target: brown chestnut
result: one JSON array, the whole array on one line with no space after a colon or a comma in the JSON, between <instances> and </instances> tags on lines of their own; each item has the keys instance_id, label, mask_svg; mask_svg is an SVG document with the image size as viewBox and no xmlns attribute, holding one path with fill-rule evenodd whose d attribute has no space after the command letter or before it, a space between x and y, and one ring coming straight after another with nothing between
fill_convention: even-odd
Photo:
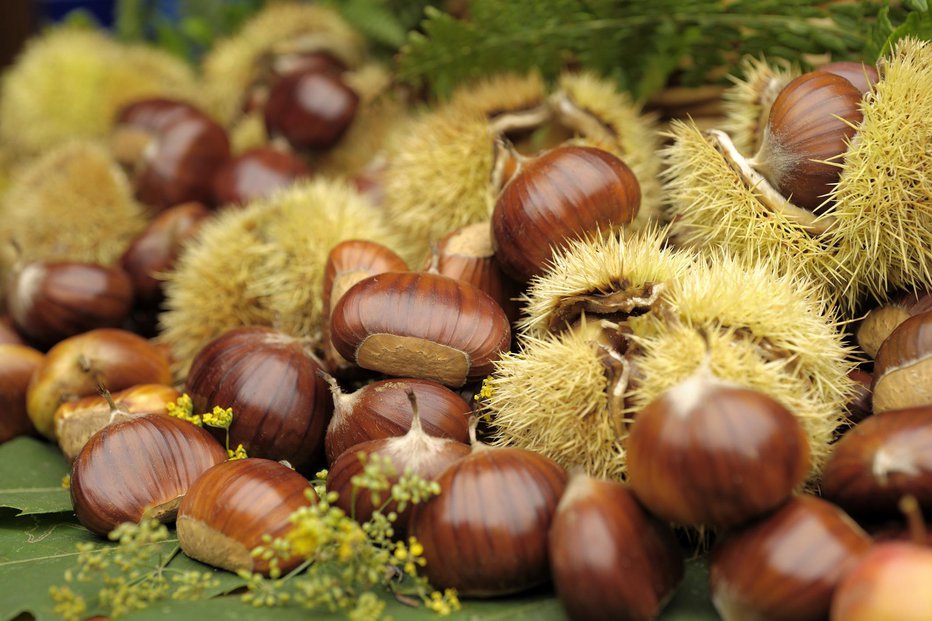
<instances>
[{"instance_id":1,"label":"brown chestnut","mask_svg":"<svg viewBox=\"0 0 932 621\"><path fill-rule=\"evenodd\" d=\"M137 199L158 210L190 201L196 201L209 205L213 204L213 177L230 156L230 143L225 130L205 114L193 107L187 107L174 114L158 126L142 154L142 159L136 170L134 182Z\"/></svg>"},{"instance_id":2,"label":"brown chestnut","mask_svg":"<svg viewBox=\"0 0 932 621\"><path fill-rule=\"evenodd\" d=\"M27 388L33 373L41 363L44 357L42 353L27 346L15 344L0 344L0 444L22 435L35 435L36 431L27 414L26 405Z\"/></svg>"},{"instance_id":3,"label":"brown chestnut","mask_svg":"<svg viewBox=\"0 0 932 621\"><path fill-rule=\"evenodd\" d=\"M193 105L179 100L155 97L138 100L123 107L118 114L110 138L110 149L117 161L132 175L141 165L144 160L144 153L152 142L154 136L160 132L169 124L182 117L200 112Z\"/></svg>"},{"instance_id":4,"label":"brown chestnut","mask_svg":"<svg viewBox=\"0 0 932 621\"><path fill-rule=\"evenodd\" d=\"M664 524L646 512L625 485L580 474L572 477L558 506L549 533L550 566L559 600L571 619L593 621L648 621L656 618L684 576L683 555L671 530Z\"/></svg>"},{"instance_id":5,"label":"brown chestnut","mask_svg":"<svg viewBox=\"0 0 932 621\"><path fill-rule=\"evenodd\" d=\"M91 437L74 462L71 475L71 495L76 515L81 524L93 532L104 535L123 522L138 522L144 518L172 521L183 496L194 481L207 469L228 459L226 450L206 431L186 421L163 415L144 415L109 424Z\"/></svg>"},{"instance_id":6,"label":"brown chestnut","mask_svg":"<svg viewBox=\"0 0 932 621\"><path fill-rule=\"evenodd\" d=\"M377 506L369 489L356 494L352 478L363 473L364 465L361 456L367 457L378 456L391 462L395 472L387 477L391 485L398 482L401 476L409 473L427 481L435 481L451 465L469 454L471 450L468 444L447 438L428 435L422 427L418 408L420 401L412 388L408 387L402 391L410 402L409 408L412 412L410 428L403 436L383 437L357 444L342 453L330 464L327 480L327 490L336 492L338 496L334 504L361 523L368 521L377 509L385 515L397 511L397 519L393 527L395 537L401 539L405 538L412 505L408 504L403 509L390 497L381 496Z\"/></svg>"},{"instance_id":7,"label":"brown chestnut","mask_svg":"<svg viewBox=\"0 0 932 621\"><path fill-rule=\"evenodd\" d=\"M455 588L460 595L472 597L490 597L523 591L547 582L550 576L547 536L556 508L567 482L566 472L552 461L536 453L521 448L493 448L475 443L470 454L451 465L439 478L440 495L414 507L409 524L409 533L423 545L426 562L425 574L435 588Z\"/></svg>"},{"instance_id":8,"label":"brown chestnut","mask_svg":"<svg viewBox=\"0 0 932 621\"><path fill-rule=\"evenodd\" d=\"M520 285L507 276L495 259L490 222L481 222L462 227L446 235L437 243L427 267L439 274L466 282L484 291L499 303L509 320L515 322L521 310L516 299L520 292Z\"/></svg>"},{"instance_id":9,"label":"brown chestnut","mask_svg":"<svg viewBox=\"0 0 932 621\"><path fill-rule=\"evenodd\" d=\"M932 310L932 293L926 292L914 292L900 295L892 299L886 303L870 310L858 326L856 333L857 341L862 350L872 358L875 358L880 346L899 324L911 317L924 312Z\"/></svg>"},{"instance_id":10,"label":"brown chestnut","mask_svg":"<svg viewBox=\"0 0 932 621\"><path fill-rule=\"evenodd\" d=\"M336 303L350 287L367 277L380 273L408 271L408 267L404 260L388 248L376 242L366 240L354 239L340 242L330 250L325 268L322 300L324 310L328 318L324 323L323 333L324 355L328 367L333 374L343 376L358 368L340 355L333 346L330 337L330 325L329 318Z\"/></svg>"},{"instance_id":11,"label":"brown chestnut","mask_svg":"<svg viewBox=\"0 0 932 621\"><path fill-rule=\"evenodd\" d=\"M359 96L339 76L327 71L311 69L292 73L277 80L272 86L264 108L265 125L270 136L282 136L296 150L315 149L328 149L337 143L353 122L359 103Z\"/></svg>"},{"instance_id":12,"label":"brown chestnut","mask_svg":"<svg viewBox=\"0 0 932 621\"><path fill-rule=\"evenodd\" d=\"M322 464L324 436L331 413L331 402L327 385L318 374L321 370L307 343L268 327L243 327L229 330L206 345L194 358L185 385L185 392L189 394L197 411L209 411L216 406L233 409L234 417L229 432L230 447L242 444L250 456L287 461L301 472ZM222 435L224 430L213 430Z\"/></svg>"},{"instance_id":13,"label":"brown chestnut","mask_svg":"<svg viewBox=\"0 0 932 621\"><path fill-rule=\"evenodd\" d=\"M312 171L300 157L287 151L271 147L256 147L231 158L219 168L213 180L213 192L216 204L220 205L235 204L245 204L255 199L265 197L277 190L289 186L298 179L310 176Z\"/></svg>"},{"instance_id":14,"label":"brown chestnut","mask_svg":"<svg viewBox=\"0 0 932 621\"><path fill-rule=\"evenodd\" d=\"M168 208L156 216L139 235L132 240L120 259L121 265L132 281L137 306L156 308L163 299L163 287L159 275L171 270L185 243L195 235L203 221L211 212L199 202L190 202Z\"/></svg>"},{"instance_id":15,"label":"brown chestnut","mask_svg":"<svg viewBox=\"0 0 932 621\"><path fill-rule=\"evenodd\" d=\"M827 617L833 593L840 580L870 548L871 540L855 522L836 506L813 496L800 496L789 501L772 514L725 535L712 550L709 577L713 603L724 621L738 621L749 619L764 621L822 621Z\"/></svg>"},{"instance_id":16,"label":"brown chestnut","mask_svg":"<svg viewBox=\"0 0 932 621\"><path fill-rule=\"evenodd\" d=\"M821 490L823 496L857 517L899 516L898 503L903 496L913 495L927 514L932 515L932 405L922 407L879 413L865 420L846 433L837 444L823 472Z\"/></svg>"},{"instance_id":17,"label":"brown chestnut","mask_svg":"<svg viewBox=\"0 0 932 621\"><path fill-rule=\"evenodd\" d=\"M16 330L9 316L7 315L0 315L0 345L14 344L19 345L25 345L21 337Z\"/></svg>"},{"instance_id":18,"label":"brown chestnut","mask_svg":"<svg viewBox=\"0 0 932 621\"><path fill-rule=\"evenodd\" d=\"M837 160L847 151L848 143L854 136L863 117L860 107L861 92L846 79L828 72L814 71L802 75L787 83L772 105L760 148L750 163L782 194L789 198L795 205L817 213L825 208L826 197L838 180L841 171Z\"/></svg>"},{"instance_id":19,"label":"brown chestnut","mask_svg":"<svg viewBox=\"0 0 932 621\"><path fill-rule=\"evenodd\" d=\"M496 259L507 274L522 283L545 271L555 249L574 239L620 227L634 219L638 211L641 199L639 182L629 167L613 154L593 147L575 146L560 146L532 158L518 157L518 169L504 187L496 200L492 216L492 232Z\"/></svg>"},{"instance_id":20,"label":"brown chestnut","mask_svg":"<svg viewBox=\"0 0 932 621\"><path fill-rule=\"evenodd\" d=\"M18 332L33 344L43 348L49 347L65 338L97 328L117 327L129 316L133 302L133 291L131 279L121 268L91 263L34 261L16 268L11 275L6 296L10 316Z\"/></svg>"},{"instance_id":21,"label":"brown chestnut","mask_svg":"<svg viewBox=\"0 0 932 621\"><path fill-rule=\"evenodd\" d=\"M41 434L55 440L54 414L61 404L84 396L96 394L101 385L114 392L145 383L169 385L172 379L168 360L161 349L142 337L124 330L102 328L71 337L62 341L50 350L32 377L27 394L27 409L30 419Z\"/></svg>"},{"instance_id":22,"label":"brown chestnut","mask_svg":"<svg viewBox=\"0 0 932 621\"><path fill-rule=\"evenodd\" d=\"M665 520L687 525L731 526L742 523L783 503L806 477L810 463L807 437L799 421L786 407L765 393L720 381L709 374L701 371L666 391L636 414L626 445L629 482L638 498L651 512Z\"/></svg>"},{"instance_id":23,"label":"brown chestnut","mask_svg":"<svg viewBox=\"0 0 932 621\"><path fill-rule=\"evenodd\" d=\"M932 385L927 376L932 370L930 355L932 351L932 311L927 311L908 318L898 325L880 347L875 358L872 392L872 407L875 414L890 410L900 409L932 404Z\"/></svg>"},{"instance_id":24,"label":"brown chestnut","mask_svg":"<svg viewBox=\"0 0 932 621\"><path fill-rule=\"evenodd\" d=\"M220 463L203 473L190 487L179 507L176 524L179 543L183 552L190 557L210 565L232 571L244 570L268 575L270 571L269 560L251 555L252 550L263 543L263 535L283 539L292 528L289 516L295 511L317 501L308 481L295 471L280 463L266 459L248 458ZM279 563L279 569L285 573L304 560L296 556Z\"/></svg>"},{"instance_id":25,"label":"brown chestnut","mask_svg":"<svg viewBox=\"0 0 932 621\"><path fill-rule=\"evenodd\" d=\"M412 410L407 394L410 389L417 401L421 426L427 435L469 443L468 427L471 407L462 397L440 384L429 380L417 379L382 380L370 383L351 393L344 393L333 378L328 378L334 402L333 414L326 433L325 446L328 464L332 464L342 453L363 442L403 435L410 429L412 421Z\"/></svg>"},{"instance_id":26,"label":"brown chestnut","mask_svg":"<svg viewBox=\"0 0 932 621\"><path fill-rule=\"evenodd\" d=\"M879 75L876 66L853 61L838 61L819 66L818 71L827 72L844 78L850 82L862 95L872 90L874 86L879 80Z\"/></svg>"},{"instance_id":27,"label":"brown chestnut","mask_svg":"<svg viewBox=\"0 0 932 621\"><path fill-rule=\"evenodd\" d=\"M873 375L860 369L854 369L848 373L849 378L854 380L853 387L854 391L846 404L845 408L848 421L852 423L857 423L872 415L872 397L871 388L873 381Z\"/></svg>"},{"instance_id":28,"label":"brown chestnut","mask_svg":"<svg viewBox=\"0 0 932 621\"><path fill-rule=\"evenodd\" d=\"M108 395L92 395L64 403L56 410L54 417L55 432L63 454L69 462L73 461L83 447L93 434L112 422L144 414L168 414L168 405L174 403L182 395L172 387L158 384L142 384Z\"/></svg>"},{"instance_id":29,"label":"brown chestnut","mask_svg":"<svg viewBox=\"0 0 932 621\"><path fill-rule=\"evenodd\" d=\"M499 305L484 292L468 284L442 276L426 273L387 273L366 278L355 285L338 301L331 318L331 340L337 351L345 358L364 368L392 375L431 379L449 386L460 387L467 381L482 378L491 372L494 359L509 348L511 333L507 318Z\"/></svg>"}]
</instances>

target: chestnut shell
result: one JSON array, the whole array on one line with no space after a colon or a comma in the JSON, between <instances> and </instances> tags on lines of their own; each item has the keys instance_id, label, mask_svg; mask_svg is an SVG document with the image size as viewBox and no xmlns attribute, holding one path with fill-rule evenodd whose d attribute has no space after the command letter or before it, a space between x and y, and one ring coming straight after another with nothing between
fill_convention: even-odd
<instances>
[{"instance_id":1,"label":"chestnut shell","mask_svg":"<svg viewBox=\"0 0 932 621\"><path fill-rule=\"evenodd\" d=\"M257 147L233 157L220 167L213 179L213 192L217 205L236 204L244 204L256 199L268 196L275 191L290 185L300 178L310 176L312 171L303 160L290 152L270 147Z\"/></svg>"},{"instance_id":2,"label":"chestnut shell","mask_svg":"<svg viewBox=\"0 0 932 621\"><path fill-rule=\"evenodd\" d=\"M294 149L326 149L335 145L351 125L359 105L359 96L332 72L312 69L288 74L280 78L272 85L264 110L266 129L271 136L283 136Z\"/></svg>"},{"instance_id":3,"label":"chestnut shell","mask_svg":"<svg viewBox=\"0 0 932 621\"><path fill-rule=\"evenodd\" d=\"M332 404L327 385L317 373L322 369L301 341L270 328L260 327L243 327L227 331L206 345L194 358L185 385L197 411L209 411L216 406L233 408L233 421L229 431L231 449L241 443L250 456L287 461L301 472L322 464L324 435L331 414ZM212 432L222 439L225 431L216 429Z\"/></svg>"}]
</instances>

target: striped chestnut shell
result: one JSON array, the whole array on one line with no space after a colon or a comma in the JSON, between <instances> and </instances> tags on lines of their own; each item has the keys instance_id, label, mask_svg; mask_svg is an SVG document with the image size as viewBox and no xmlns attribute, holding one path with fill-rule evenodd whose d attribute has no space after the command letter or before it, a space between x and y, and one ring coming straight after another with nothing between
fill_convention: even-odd
<instances>
[{"instance_id":1,"label":"striped chestnut shell","mask_svg":"<svg viewBox=\"0 0 932 621\"><path fill-rule=\"evenodd\" d=\"M847 80L864 95L871 90L880 78L877 68L873 65L867 65L860 62L852 61L838 61L819 66L817 70L840 76Z\"/></svg>"},{"instance_id":2,"label":"striped chestnut shell","mask_svg":"<svg viewBox=\"0 0 932 621\"><path fill-rule=\"evenodd\" d=\"M516 299L520 293L520 286L504 272L495 257L490 222L487 221L464 226L446 235L439 241L427 267L442 275L466 282L486 292L500 304L510 321L515 321L519 315L520 309Z\"/></svg>"},{"instance_id":3,"label":"striped chestnut shell","mask_svg":"<svg viewBox=\"0 0 932 621\"><path fill-rule=\"evenodd\" d=\"M506 184L496 200L492 216L492 231L496 258L506 273L521 283L545 271L555 249L574 239L620 227L634 219L639 209L641 197L639 182L629 167L613 154L593 147L575 146L560 146L532 158L520 158L517 171Z\"/></svg>"},{"instance_id":4,"label":"striped chestnut shell","mask_svg":"<svg viewBox=\"0 0 932 621\"><path fill-rule=\"evenodd\" d=\"M165 415L151 414L129 419L106 426L88 441L74 462L71 475L71 495L76 516L85 527L98 534L105 535L124 522L137 522L150 518L172 522L182 498L197 478L209 468L227 459L227 451L208 432L188 422Z\"/></svg>"},{"instance_id":5,"label":"striped chestnut shell","mask_svg":"<svg viewBox=\"0 0 932 621\"><path fill-rule=\"evenodd\" d=\"M932 405L880 413L866 419L847 432L835 446L833 453L823 470L821 492L823 496L857 517L875 518L900 516L898 504L902 496L911 495L915 497L925 515L932 516Z\"/></svg>"},{"instance_id":6,"label":"striped chestnut shell","mask_svg":"<svg viewBox=\"0 0 932 621\"><path fill-rule=\"evenodd\" d=\"M428 380L407 378L384 380L372 382L351 393L344 393L335 382L331 381L334 406L333 415L328 426L325 443L328 464L332 464L345 451L363 442L403 435L411 428L413 413L406 391L411 390L417 402L421 427L427 435L446 438L469 444L468 426L472 408L461 396L441 384Z\"/></svg>"},{"instance_id":7,"label":"striped chestnut shell","mask_svg":"<svg viewBox=\"0 0 932 621\"><path fill-rule=\"evenodd\" d=\"M322 464L324 438L332 407L327 385L318 374L322 369L305 342L273 329L264 327L242 327L229 330L206 345L194 358L185 385L197 412L210 411L214 406L233 409L233 421L228 433L231 449L241 443L250 456L287 461L300 471ZM224 430L212 430L218 437L223 438Z\"/></svg>"},{"instance_id":8,"label":"striped chestnut shell","mask_svg":"<svg viewBox=\"0 0 932 621\"><path fill-rule=\"evenodd\" d=\"M269 575L269 560L250 556L253 549L263 543L263 535L279 538L285 537L293 527L288 517L295 511L316 501L311 485L304 477L281 463L265 459L249 458L220 463L203 473L189 489L179 508L176 523L179 544L186 555L207 564L234 572L244 570ZM296 555L279 563L280 571L288 572L304 560Z\"/></svg>"},{"instance_id":9,"label":"striped chestnut shell","mask_svg":"<svg viewBox=\"0 0 932 621\"><path fill-rule=\"evenodd\" d=\"M340 377L352 374L353 370L358 371L358 367L341 356L334 347L330 338L330 323L329 318L336 303L348 289L364 278L380 273L409 271L406 262L392 250L376 242L358 239L341 241L330 250L325 268L322 300L327 319L324 323L323 330L324 354L326 364L331 373Z\"/></svg>"},{"instance_id":10,"label":"striped chestnut shell","mask_svg":"<svg viewBox=\"0 0 932 621\"><path fill-rule=\"evenodd\" d=\"M438 479L442 494L414 507L408 531L424 546L425 574L435 588L455 588L459 594L472 597L491 597L519 592L547 582L550 578L548 546L548 532L556 509L567 483L567 474L562 468L544 456L521 448L493 448L475 443L471 453L450 466Z\"/></svg>"},{"instance_id":11,"label":"striped chestnut shell","mask_svg":"<svg viewBox=\"0 0 932 621\"><path fill-rule=\"evenodd\" d=\"M781 505L805 479L810 466L808 441L801 424L787 408L765 393L719 381L714 376L697 373L664 392L637 413L626 443L629 484L639 500L657 517L680 524L698 526L735 526Z\"/></svg>"},{"instance_id":12,"label":"striped chestnut shell","mask_svg":"<svg viewBox=\"0 0 932 621\"><path fill-rule=\"evenodd\" d=\"M30 342L41 348L47 348L66 338L98 328L118 327L131 313L134 298L133 285L127 273L119 267L90 263L63 261L34 261L26 264L14 271L9 283L6 297L10 316L18 332Z\"/></svg>"},{"instance_id":13,"label":"striped chestnut shell","mask_svg":"<svg viewBox=\"0 0 932 621\"><path fill-rule=\"evenodd\" d=\"M711 554L709 581L714 605L723 619L765 619L769 621L821 621L828 618L832 595L845 573L853 568L871 546L872 540L847 514L836 506L817 497L804 495L791 499L771 514L730 531L716 542Z\"/></svg>"},{"instance_id":14,"label":"striped chestnut shell","mask_svg":"<svg viewBox=\"0 0 932 621\"><path fill-rule=\"evenodd\" d=\"M839 178L842 169L838 166L863 117L860 107L861 92L844 77L823 71L815 71L801 75L788 83L774 101L759 151L750 162L783 196L790 199L795 205L816 213L825 208L826 197Z\"/></svg>"},{"instance_id":15,"label":"striped chestnut shell","mask_svg":"<svg viewBox=\"0 0 932 621\"><path fill-rule=\"evenodd\" d=\"M488 375L500 353L508 349L511 336L510 325L500 306L484 292L466 283L430 273L386 273L364 279L347 291L334 308L331 319L331 341L340 355L362 367L390 375L430 379L453 388Z\"/></svg>"},{"instance_id":16,"label":"striped chestnut shell","mask_svg":"<svg viewBox=\"0 0 932 621\"><path fill-rule=\"evenodd\" d=\"M219 168L213 179L213 191L217 205L238 204L242 205L256 199L268 196L277 190L288 186L301 178L310 176L312 171L300 157L288 151L267 146L263 146L248 150L231 158Z\"/></svg>"},{"instance_id":17,"label":"striped chestnut shell","mask_svg":"<svg viewBox=\"0 0 932 621\"><path fill-rule=\"evenodd\" d=\"M649 621L656 618L682 579L684 572L683 555L671 529L644 509L625 485L580 474L572 477L559 504L549 532L549 551L554 584L561 603L571 619L618 621Z\"/></svg>"},{"instance_id":18,"label":"striped chestnut shell","mask_svg":"<svg viewBox=\"0 0 932 621\"><path fill-rule=\"evenodd\" d=\"M932 404L932 384L929 380L929 375L932 370L932 361L929 356L932 351L932 311L926 311L912 316L900 323L882 343L875 358L872 391L872 406L875 414L886 411Z\"/></svg>"}]
</instances>

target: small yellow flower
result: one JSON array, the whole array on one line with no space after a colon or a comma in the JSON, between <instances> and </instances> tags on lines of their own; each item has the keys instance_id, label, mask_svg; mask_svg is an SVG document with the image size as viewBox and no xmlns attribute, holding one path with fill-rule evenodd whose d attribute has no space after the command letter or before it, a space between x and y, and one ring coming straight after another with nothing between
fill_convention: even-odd
<instances>
[{"instance_id":1,"label":"small yellow flower","mask_svg":"<svg viewBox=\"0 0 932 621\"><path fill-rule=\"evenodd\" d=\"M189 395L185 393L176 400L174 404L170 403L166 405L167 413L172 416L186 421L200 427L202 423L201 417L193 414L193 404Z\"/></svg>"},{"instance_id":2,"label":"small yellow flower","mask_svg":"<svg viewBox=\"0 0 932 621\"><path fill-rule=\"evenodd\" d=\"M202 414L201 417L205 425L217 428L228 429L232 423L233 417L232 408L222 408L219 406L215 406L212 412Z\"/></svg>"},{"instance_id":3,"label":"small yellow flower","mask_svg":"<svg viewBox=\"0 0 932 621\"><path fill-rule=\"evenodd\" d=\"M61 487L65 489L70 489L71 483L71 475L67 474L63 476L61 483Z\"/></svg>"},{"instance_id":4,"label":"small yellow flower","mask_svg":"<svg viewBox=\"0 0 932 621\"><path fill-rule=\"evenodd\" d=\"M234 451L229 449L227 451L230 461L235 460L246 459L248 456L246 451L241 442Z\"/></svg>"}]
</instances>

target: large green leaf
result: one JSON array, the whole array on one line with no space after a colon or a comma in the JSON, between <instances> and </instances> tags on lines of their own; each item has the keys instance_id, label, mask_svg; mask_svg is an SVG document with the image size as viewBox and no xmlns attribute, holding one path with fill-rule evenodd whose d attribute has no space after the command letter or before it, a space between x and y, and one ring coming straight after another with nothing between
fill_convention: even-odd
<instances>
[{"instance_id":1,"label":"large green leaf","mask_svg":"<svg viewBox=\"0 0 932 621\"><path fill-rule=\"evenodd\" d=\"M64 572L69 569L76 569L78 553L75 545L84 542L93 542L116 550L116 545L94 535L81 526L70 515L44 515L15 516L9 511L0 514L0 620L5 621L15 618L21 613L29 613L40 621L60 618L53 611L53 602L49 595L50 586L65 585ZM242 584L242 580L233 574L210 568L179 554L172 559L167 568L180 571L192 570L213 571L220 585L210 591L211 595L229 592ZM171 538L159 544L167 555L177 544L177 538ZM87 596L91 595L88 585L72 583L71 587L78 593Z\"/></svg>"},{"instance_id":2,"label":"large green leaf","mask_svg":"<svg viewBox=\"0 0 932 621\"><path fill-rule=\"evenodd\" d=\"M63 477L71 470L58 447L32 438L20 437L0 446L0 507L6 507L18 510L21 515L67 512L73 511L69 491L61 486Z\"/></svg>"}]
</instances>

